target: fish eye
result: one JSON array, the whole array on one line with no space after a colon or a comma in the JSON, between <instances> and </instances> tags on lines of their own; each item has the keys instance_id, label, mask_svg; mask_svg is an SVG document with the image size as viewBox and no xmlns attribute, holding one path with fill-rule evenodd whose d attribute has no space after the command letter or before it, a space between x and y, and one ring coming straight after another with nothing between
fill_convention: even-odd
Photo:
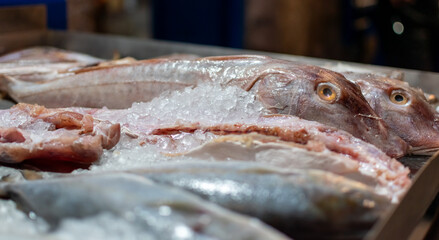
<instances>
[{"instance_id":1,"label":"fish eye","mask_svg":"<svg viewBox=\"0 0 439 240\"><path fill-rule=\"evenodd\" d=\"M317 89L317 93L319 97L323 100L331 103L335 102L338 98L339 94L339 89L334 85L330 83L326 82L324 83L322 83L318 84Z\"/></svg>"},{"instance_id":2,"label":"fish eye","mask_svg":"<svg viewBox=\"0 0 439 240\"><path fill-rule=\"evenodd\" d=\"M409 101L409 99L406 93L400 90L395 90L394 92L393 90L390 96L390 99L392 103L399 105L404 105L408 103Z\"/></svg>"}]
</instances>

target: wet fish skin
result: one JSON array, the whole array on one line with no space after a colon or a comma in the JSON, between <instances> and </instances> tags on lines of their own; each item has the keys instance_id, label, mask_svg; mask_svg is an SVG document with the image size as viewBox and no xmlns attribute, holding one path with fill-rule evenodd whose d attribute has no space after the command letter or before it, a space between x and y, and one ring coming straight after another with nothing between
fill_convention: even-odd
<instances>
[{"instance_id":1,"label":"wet fish skin","mask_svg":"<svg viewBox=\"0 0 439 240\"><path fill-rule=\"evenodd\" d=\"M339 235L346 237L364 234L380 216L389 205L388 199L375 194L373 189L362 184L325 171L300 169L286 170L271 168L261 164L252 164L244 162L201 163L197 162L180 162L171 164L160 164L147 169L141 169L130 171L157 182L179 187L196 194L210 201L237 212L256 217L291 237L299 239L310 238L322 239L322 237L329 238Z\"/></svg>"},{"instance_id":2,"label":"wet fish skin","mask_svg":"<svg viewBox=\"0 0 439 240\"><path fill-rule=\"evenodd\" d=\"M63 219L72 218L84 218L107 212L113 214L117 217L125 219L141 229L150 233L158 239L289 239L255 219L251 219L231 212L209 203L191 194L169 186L155 184L142 177L120 173L105 176L99 175L83 177L73 177L60 179L38 180L1 186L0 196L12 199L26 211L32 211L47 221L55 228ZM184 229L183 234L179 230Z\"/></svg>"},{"instance_id":3,"label":"wet fish skin","mask_svg":"<svg viewBox=\"0 0 439 240\"><path fill-rule=\"evenodd\" d=\"M370 105L375 111L387 124L391 131L398 135L411 146L411 153L416 154L431 155L439 149L439 120L433 108L428 102L422 90L411 87L408 83L403 81L373 74L348 72L341 73L349 80L359 85L363 94ZM408 103L400 105L394 103L389 99L394 90L408 98Z\"/></svg>"},{"instance_id":4,"label":"wet fish skin","mask_svg":"<svg viewBox=\"0 0 439 240\"><path fill-rule=\"evenodd\" d=\"M41 104L50 107L68 107L72 106L122 108L129 107L133 102L148 101L158 96L163 92L176 90L206 82L213 82L227 86L234 85L249 91L255 91L260 101L274 113L295 115L304 119L318 121L347 131L355 136L381 147L387 153L393 157L403 156L407 150L407 144L397 136L388 132L387 126L371 108L362 95L359 88L345 79L342 75L322 68L295 63L290 61L274 59L262 56L242 56L211 57L195 59L191 58L171 59L154 59L139 61L134 63L111 66L90 67L76 71L72 75L42 84L36 84L25 82L9 77L8 92L16 101ZM325 102L317 96L316 89L320 83L330 83L338 94L336 102L331 103ZM118 97L114 98L114 92L118 92Z\"/></svg>"},{"instance_id":5,"label":"wet fish skin","mask_svg":"<svg viewBox=\"0 0 439 240\"><path fill-rule=\"evenodd\" d=\"M392 157L399 157L404 155L406 151L406 143L394 135L389 133L386 125L372 109L367 103L361 93L360 89L354 84L347 84L345 79L342 75L313 66L306 66L299 70L283 73L273 73L262 77L257 88L259 99L270 109L276 114L281 114L294 115L304 119L320 122L346 131L361 139L379 146L384 146L387 144L394 144L394 146L382 149ZM323 101L316 93L317 86L321 83L329 83L339 90L336 102L332 104ZM379 140L372 139L377 136L382 136L386 142L378 143Z\"/></svg>"}]
</instances>

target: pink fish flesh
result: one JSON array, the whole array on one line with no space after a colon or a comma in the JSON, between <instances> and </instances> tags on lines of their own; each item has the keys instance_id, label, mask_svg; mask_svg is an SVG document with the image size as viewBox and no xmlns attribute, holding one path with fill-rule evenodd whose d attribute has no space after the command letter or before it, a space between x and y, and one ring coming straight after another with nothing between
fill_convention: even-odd
<instances>
[{"instance_id":1,"label":"pink fish flesh","mask_svg":"<svg viewBox=\"0 0 439 240\"><path fill-rule=\"evenodd\" d=\"M0 111L0 161L6 163L18 163L28 160L50 162L64 161L87 164L94 162L99 159L104 149L110 149L119 141L120 133L120 126L109 122L96 120L92 116L64 110L52 110L36 105L19 104L10 109Z\"/></svg>"}]
</instances>

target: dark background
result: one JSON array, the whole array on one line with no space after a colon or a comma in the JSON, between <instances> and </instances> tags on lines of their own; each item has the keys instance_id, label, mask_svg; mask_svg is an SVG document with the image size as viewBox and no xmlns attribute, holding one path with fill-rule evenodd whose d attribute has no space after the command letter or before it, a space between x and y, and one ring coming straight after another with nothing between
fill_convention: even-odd
<instances>
[{"instance_id":1,"label":"dark background","mask_svg":"<svg viewBox=\"0 0 439 240\"><path fill-rule=\"evenodd\" d=\"M0 34L46 28L66 30L105 33L183 42L267 51L314 57L349 61L439 72L439 0L269 0L80 0L0 0ZM67 11L58 11L64 7Z\"/></svg>"}]
</instances>

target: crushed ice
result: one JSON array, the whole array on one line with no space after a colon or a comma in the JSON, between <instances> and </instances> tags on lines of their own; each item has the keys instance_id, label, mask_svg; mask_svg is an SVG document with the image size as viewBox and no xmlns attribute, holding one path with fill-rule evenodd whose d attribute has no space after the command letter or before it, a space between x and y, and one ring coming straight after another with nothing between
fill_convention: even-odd
<instances>
[{"instance_id":1,"label":"crushed ice","mask_svg":"<svg viewBox=\"0 0 439 240\"><path fill-rule=\"evenodd\" d=\"M84 219L74 219L72 218L64 219L58 227L53 231L51 231L49 225L33 213L27 215L23 212L19 210L14 202L10 200L0 200L0 216L1 220L0 229L1 236L5 239L54 239L65 240L88 239L92 240L97 239L115 240L122 239L143 240L156 239L145 230L141 229L136 225L126 219L115 216L109 213L102 213L95 216Z\"/></svg>"},{"instance_id":2,"label":"crushed ice","mask_svg":"<svg viewBox=\"0 0 439 240\"><path fill-rule=\"evenodd\" d=\"M238 87L223 87L209 83L193 87L188 87L183 90L165 93L149 102L143 103L134 103L131 108L115 112L103 111L97 113L95 117L99 119L119 122L123 126L127 126L131 129L136 129L136 132L148 132L152 126L171 126L178 123L193 122L199 122L215 124L235 122L245 122L250 119L256 119L262 114L266 113L262 104L256 100L255 94L245 91ZM194 132L196 134L179 134L170 139L162 138L154 139L153 143L146 143L140 146L138 140L131 140L129 136L123 134L120 142L114 149L105 151L99 163L95 164L88 170L78 170L74 173L81 173L88 171L106 171L146 167L155 162L168 161L179 161L187 158L181 157L168 157L161 153L165 148L170 152L184 152L203 142L216 138L214 134Z\"/></svg>"}]
</instances>

